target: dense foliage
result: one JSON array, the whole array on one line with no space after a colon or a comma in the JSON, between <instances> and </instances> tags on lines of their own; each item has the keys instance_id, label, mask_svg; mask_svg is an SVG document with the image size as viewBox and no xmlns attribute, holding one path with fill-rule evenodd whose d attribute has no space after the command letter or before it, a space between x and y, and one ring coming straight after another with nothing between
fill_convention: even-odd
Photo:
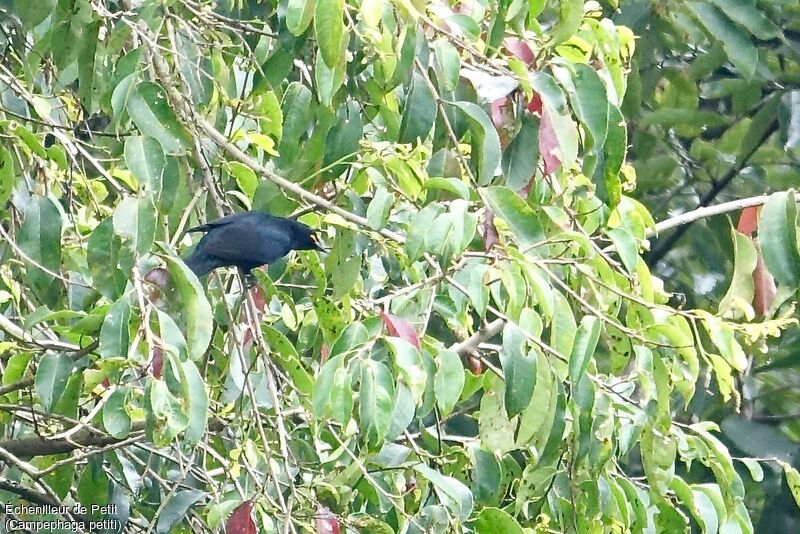
<instances>
[{"instance_id":1,"label":"dense foliage","mask_svg":"<svg viewBox=\"0 0 800 534\"><path fill-rule=\"evenodd\" d=\"M791 494L800 495L800 475L793 466L800 429L791 418L769 427L757 417L791 413L800 377L792 367L798 331L794 302L800 279L795 192L800 126L797 1L596 2L525 0L442 2L387 0L182 1L172 0L0 0L0 433L0 489L3 520L72 520L85 531L130 532L478 532L742 532L790 530L799 524ZM328 252L296 252L256 274L250 290L233 270L220 270L199 281L181 260L197 238L184 234L188 227L245 208L294 217L319 230ZM705 212L724 195L741 200Z\"/></svg>"}]
</instances>

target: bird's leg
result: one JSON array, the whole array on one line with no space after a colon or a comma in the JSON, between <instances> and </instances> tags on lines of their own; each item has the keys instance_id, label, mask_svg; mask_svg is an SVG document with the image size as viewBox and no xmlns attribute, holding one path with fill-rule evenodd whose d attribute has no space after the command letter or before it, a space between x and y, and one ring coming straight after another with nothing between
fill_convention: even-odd
<instances>
[{"instance_id":1,"label":"bird's leg","mask_svg":"<svg viewBox=\"0 0 800 534\"><path fill-rule=\"evenodd\" d=\"M252 288L256 285L256 281L254 276L251 271L245 271L242 269L238 269L240 276L244 283L244 290L248 290Z\"/></svg>"}]
</instances>

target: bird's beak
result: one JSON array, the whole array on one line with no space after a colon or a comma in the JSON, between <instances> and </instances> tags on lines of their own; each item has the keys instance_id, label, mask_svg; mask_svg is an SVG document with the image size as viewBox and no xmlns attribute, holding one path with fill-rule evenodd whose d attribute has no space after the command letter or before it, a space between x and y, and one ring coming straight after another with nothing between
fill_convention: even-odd
<instances>
[{"instance_id":1,"label":"bird's beak","mask_svg":"<svg viewBox=\"0 0 800 534\"><path fill-rule=\"evenodd\" d=\"M326 248L321 245L318 235L313 232L310 234L310 238L313 244L315 245L316 249L325 252L329 252L329 249Z\"/></svg>"}]
</instances>

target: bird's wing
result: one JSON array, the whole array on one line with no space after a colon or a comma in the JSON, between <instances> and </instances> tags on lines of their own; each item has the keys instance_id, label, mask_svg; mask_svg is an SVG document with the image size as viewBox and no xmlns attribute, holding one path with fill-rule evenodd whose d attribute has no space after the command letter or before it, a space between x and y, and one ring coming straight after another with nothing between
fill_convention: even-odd
<instances>
[{"instance_id":1,"label":"bird's wing","mask_svg":"<svg viewBox=\"0 0 800 534\"><path fill-rule=\"evenodd\" d=\"M200 232L207 232L215 228L221 227L235 223L250 223L263 222L268 216L267 214L259 212L241 212L228 215L223 217L186 230L187 233Z\"/></svg>"},{"instance_id":2,"label":"bird's wing","mask_svg":"<svg viewBox=\"0 0 800 534\"><path fill-rule=\"evenodd\" d=\"M261 265L272 262L285 255L289 252L292 240L290 233L282 225L268 224L254 224L250 221L232 221L223 225L217 225L210 230L203 239L203 253L223 260L230 265Z\"/></svg>"}]
</instances>

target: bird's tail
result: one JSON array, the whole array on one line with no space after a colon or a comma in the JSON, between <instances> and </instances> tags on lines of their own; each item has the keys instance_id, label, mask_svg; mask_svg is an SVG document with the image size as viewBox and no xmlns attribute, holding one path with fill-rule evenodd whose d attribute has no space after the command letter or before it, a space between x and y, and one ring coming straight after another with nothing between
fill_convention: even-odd
<instances>
[{"instance_id":1,"label":"bird's tail","mask_svg":"<svg viewBox=\"0 0 800 534\"><path fill-rule=\"evenodd\" d=\"M219 267L220 267L218 261L214 258L198 252L195 250L189 257L184 260L186 264L195 274L198 278Z\"/></svg>"}]
</instances>

